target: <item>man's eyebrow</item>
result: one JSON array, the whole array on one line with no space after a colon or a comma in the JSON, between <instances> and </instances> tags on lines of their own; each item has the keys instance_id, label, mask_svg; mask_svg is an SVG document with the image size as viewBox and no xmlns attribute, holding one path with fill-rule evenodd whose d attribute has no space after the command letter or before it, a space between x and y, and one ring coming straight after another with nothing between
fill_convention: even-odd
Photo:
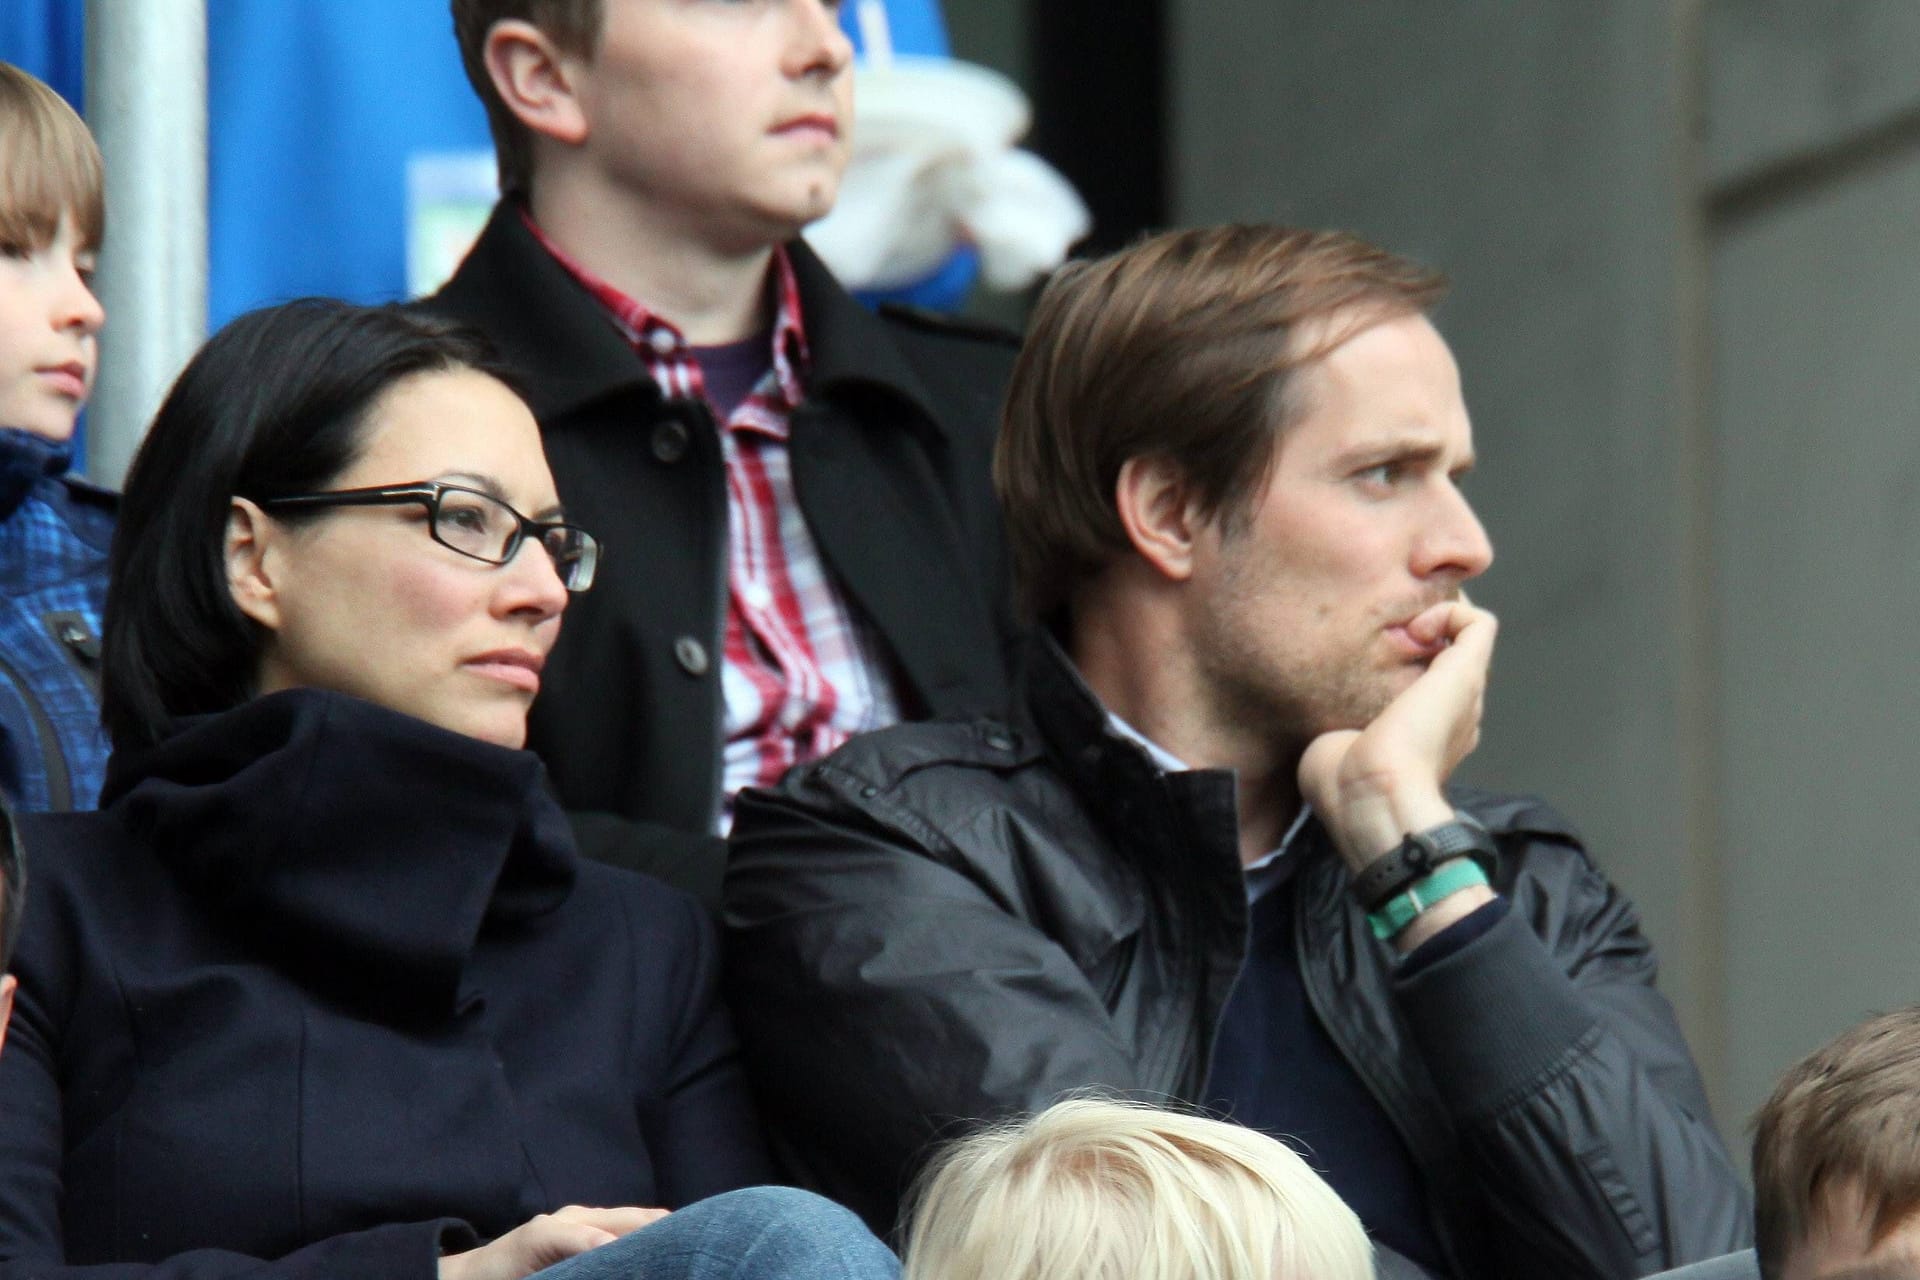
<instances>
[{"instance_id":1,"label":"man's eyebrow","mask_svg":"<svg viewBox=\"0 0 1920 1280\"><path fill-rule=\"evenodd\" d=\"M1448 451L1445 442L1435 437L1406 435L1402 436L1385 436L1357 443L1341 451L1336 457L1342 466L1366 466L1388 461L1422 463L1433 462L1445 456ZM1475 459L1469 454L1464 465L1470 469Z\"/></svg>"}]
</instances>

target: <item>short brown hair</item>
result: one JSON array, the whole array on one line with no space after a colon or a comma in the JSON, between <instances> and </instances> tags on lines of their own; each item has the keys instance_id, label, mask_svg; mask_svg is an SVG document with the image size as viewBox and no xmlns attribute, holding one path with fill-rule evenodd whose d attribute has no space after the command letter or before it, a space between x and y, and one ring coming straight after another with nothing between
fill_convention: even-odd
<instances>
[{"instance_id":1,"label":"short brown hair","mask_svg":"<svg viewBox=\"0 0 1920 1280\"><path fill-rule=\"evenodd\" d=\"M1869 1018L1789 1069L1756 1115L1753 1160L1758 1254L1763 1276L1776 1276L1795 1244L1808 1238L1828 1196L1847 1182L1858 1188L1864 1210L1872 1215L1870 1235L1876 1243L1920 1209L1920 1005Z\"/></svg>"},{"instance_id":2,"label":"short brown hair","mask_svg":"<svg viewBox=\"0 0 1920 1280\"><path fill-rule=\"evenodd\" d=\"M1206 514L1233 516L1247 508L1269 473L1280 429L1296 409L1292 374L1355 330L1345 327L1309 346L1294 338L1303 328L1347 312L1363 323L1433 308L1446 293L1445 276L1348 234L1249 224L1155 234L1107 258L1071 263L1054 276L1039 300L1010 384L994 466L995 484L1003 504L1022 608L1044 620L1066 604L1074 585L1129 546L1115 504L1115 487L1123 463L1137 456L1165 456L1196 485Z\"/></svg>"},{"instance_id":3,"label":"short brown hair","mask_svg":"<svg viewBox=\"0 0 1920 1280\"><path fill-rule=\"evenodd\" d=\"M99 149L79 114L46 84L17 67L0 61L0 243L34 249L43 248L55 238L62 215L71 213L82 248L97 249L104 234L103 168Z\"/></svg>"},{"instance_id":4,"label":"short brown hair","mask_svg":"<svg viewBox=\"0 0 1920 1280\"><path fill-rule=\"evenodd\" d=\"M494 86L486 64L485 51L488 32L502 20L522 20L536 27L564 51L590 57L597 48L603 20L603 0L451 0L453 26L467 77L485 107L496 152L500 186L503 194L525 196L532 187L532 144L530 132L504 103Z\"/></svg>"}]
</instances>

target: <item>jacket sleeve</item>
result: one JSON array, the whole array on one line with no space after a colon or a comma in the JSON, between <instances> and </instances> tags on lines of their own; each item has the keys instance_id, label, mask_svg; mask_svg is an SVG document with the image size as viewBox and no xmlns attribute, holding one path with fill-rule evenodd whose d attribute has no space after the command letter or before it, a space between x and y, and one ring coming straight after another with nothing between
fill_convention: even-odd
<instances>
[{"instance_id":1,"label":"jacket sleeve","mask_svg":"<svg viewBox=\"0 0 1920 1280\"><path fill-rule=\"evenodd\" d=\"M1637 1276L1740 1249L1751 1243L1751 1205L1711 1117L1703 1086L1669 1005L1655 987L1656 961L1629 902L1576 849L1537 841L1526 857L1568 860L1570 875L1517 882L1506 918L1462 949L1393 982L1395 997L1459 1134L1462 1151L1496 1217L1491 1238L1504 1275L1606 1280Z\"/></svg>"},{"instance_id":2,"label":"jacket sleeve","mask_svg":"<svg viewBox=\"0 0 1920 1280\"><path fill-rule=\"evenodd\" d=\"M470 1227L453 1219L388 1225L326 1238L271 1262L223 1250L195 1250L153 1263L67 1265L60 1210L64 1142L62 1097L58 1079L58 1024L49 1007L60 1004L58 993L45 993L28 972L18 992L14 1014L0 1059L0 1208L0 1280L239 1280L315 1280L348 1275L369 1280L435 1280L441 1253L461 1252L479 1243Z\"/></svg>"},{"instance_id":3,"label":"jacket sleeve","mask_svg":"<svg viewBox=\"0 0 1920 1280\"><path fill-rule=\"evenodd\" d=\"M640 1101L640 1121L663 1206L675 1209L717 1193L768 1181L774 1172L740 1058L737 1040L720 992L721 966L718 932L709 913L686 895L673 895L671 945L638 949L639 964L668 970L663 985L676 995L672 1025L666 1029L667 1059L660 1092ZM636 1028L643 1040L659 1034L660 1028ZM643 1042L634 1051L643 1057L657 1051Z\"/></svg>"},{"instance_id":4,"label":"jacket sleeve","mask_svg":"<svg viewBox=\"0 0 1920 1280\"><path fill-rule=\"evenodd\" d=\"M943 860L930 831L926 842L840 805L797 772L781 793L746 792L738 803L726 887L729 992L778 1155L802 1183L848 1205L883 1237L893 1229L903 1193L935 1140L959 1135L962 1123L1045 1106L1062 1092L1096 1081L1122 1092L1135 1086L1136 1067L1115 1033L1103 1002L1072 958L982 885Z\"/></svg>"}]
</instances>

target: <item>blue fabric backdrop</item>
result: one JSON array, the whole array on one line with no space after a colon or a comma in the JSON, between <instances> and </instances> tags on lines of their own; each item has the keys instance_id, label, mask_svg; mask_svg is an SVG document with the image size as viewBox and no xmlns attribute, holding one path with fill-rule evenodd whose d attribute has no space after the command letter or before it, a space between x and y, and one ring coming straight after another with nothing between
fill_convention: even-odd
<instances>
[{"instance_id":1,"label":"blue fabric backdrop","mask_svg":"<svg viewBox=\"0 0 1920 1280\"><path fill-rule=\"evenodd\" d=\"M489 148L484 112L466 83L451 34L446 0L209 0L209 320L214 328L251 307L306 294L326 294L371 302L403 297L406 289L406 159L416 152ZM0 0L0 59L25 67L82 106L83 0ZM938 0L886 0L893 45L901 53L947 54L947 36ZM964 257L908 296L932 304L959 300L972 276L972 263ZM858 46L857 0L845 0L842 19Z\"/></svg>"}]
</instances>

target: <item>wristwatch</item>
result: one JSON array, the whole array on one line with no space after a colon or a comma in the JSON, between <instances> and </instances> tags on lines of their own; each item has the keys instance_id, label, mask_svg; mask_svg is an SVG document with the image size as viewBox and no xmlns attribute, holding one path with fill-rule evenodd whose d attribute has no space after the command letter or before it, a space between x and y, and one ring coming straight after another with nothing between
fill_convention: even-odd
<instances>
[{"instance_id":1,"label":"wristwatch","mask_svg":"<svg viewBox=\"0 0 1920 1280\"><path fill-rule=\"evenodd\" d=\"M1491 836L1483 825L1463 812L1452 819L1422 832L1408 834L1398 846L1366 867L1353 879L1352 893L1362 908L1370 913L1403 894L1417 882L1427 878L1447 863L1465 857L1475 857L1488 868L1497 853Z\"/></svg>"}]
</instances>

